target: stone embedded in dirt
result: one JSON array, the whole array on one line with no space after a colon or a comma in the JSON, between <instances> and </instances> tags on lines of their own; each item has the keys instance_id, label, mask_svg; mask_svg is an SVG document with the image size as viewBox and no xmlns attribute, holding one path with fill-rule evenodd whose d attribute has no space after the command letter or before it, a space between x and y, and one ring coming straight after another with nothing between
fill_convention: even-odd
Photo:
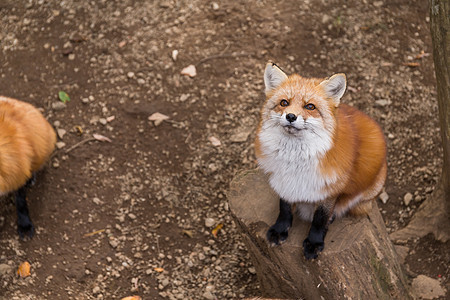
<instances>
[{"instance_id":1,"label":"stone embedded in dirt","mask_svg":"<svg viewBox=\"0 0 450 300\"><path fill-rule=\"evenodd\" d=\"M178 50L173 50L172 53L172 57L173 61L176 61L178 56L179 52Z\"/></svg>"},{"instance_id":2,"label":"stone embedded in dirt","mask_svg":"<svg viewBox=\"0 0 450 300\"><path fill-rule=\"evenodd\" d=\"M52 105L52 109L56 111L62 110L66 108L66 104L62 102L53 102Z\"/></svg>"},{"instance_id":3,"label":"stone embedded in dirt","mask_svg":"<svg viewBox=\"0 0 450 300\"><path fill-rule=\"evenodd\" d=\"M378 99L380 100L376 100L375 103L378 106L384 107L392 103L391 102L390 100L382 99Z\"/></svg>"},{"instance_id":4,"label":"stone embedded in dirt","mask_svg":"<svg viewBox=\"0 0 450 300\"><path fill-rule=\"evenodd\" d=\"M61 149L66 146L66 143L65 143L61 141L56 143L56 147L57 149Z\"/></svg>"},{"instance_id":5,"label":"stone embedded in dirt","mask_svg":"<svg viewBox=\"0 0 450 300\"><path fill-rule=\"evenodd\" d=\"M413 195L412 194L408 192L409 193L406 193L403 200L404 200L404 204L407 206L409 205L413 197Z\"/></svg>"},{"instance_id":6,"label":"stone embedded in dirt","mask_svg":"<svg viewBox=\"0 0 450 300\"><path fill-rule=\"evenodd\" d=\"M434 299L440 297L445 297L446 293L444 289L441 286L439 281L424 275L418 275L412 282L412 288L416 295L417 296L423 299Z\"/></svg>"},{"instance_id":7,"label":"stone embedded in dirt","mask_svg":"<svg viewBox=\"0 0 450 300\"><path fill-rule=\"evenodd\" d=\"M116 248L118 247L119 243L117 239L112 238L112 239L109 240L109 245L110 243L111 247Z\"/></svg>"},{"instance_id":8,"label":"stone embedded in dirt","mask_svg":"<svg viewBox=\"0 0 450 300\"><path fill-rule=\"evenodd\" d=\"M163 121L169 119L169 117L168 116L158 112L156 112L149 116L148 119L149 121L153 121L155 126L159 126Z\"/></svg>"},{"instance_id":9,"label":"stone embedded in dirt","mask_svg":"<svg viewBox=\"0 0 450 300\"><path fill-rule=\"evenodd\" d=\"M404 263L407 256L408 256L409 252L410 249L406 246L398 245L394 245L396 251L399 257L400 263Z\"/></svg>"},{"instance_id":10,"label":"stone embedded in dirt","mask_svg":"<svg viewBox=\"0 0 450 300\"><path fill-rule=\"evenodd\" d=\"M376 1L372 4L376 7L381 7L383 5L383 1Z\"/></svg>"},{"instance_id":11,"label":"stone embedded in dirt","mask_svg":"<svg viewBox=\"0 0 450 300\"><path fill-rule=\"evenodd\" d=\"M213 136L210 136L208 139L211 143L213 146L217 147L221 145L221 143L219 139Z\"/></svg>"},{"instance_id":12,"label":"stone embedded in dirt","mask_svg":"<svg viewBox=\"0 0 450 300\"><path fill-rule=\"evenodd\" d=\"M205 218L205 226L209 228L214 226L215 224L215 220L212 218Z\"/></svg>"},{"instance_id":13,"label":"stone embedded in dirt","mask_svg":"<svg viewBox=\"0 0 450 300\"><path fill-rule=\"evenodd\" d=\"M57 134L60 139L64 139L63 138L66 133L66 130L64 129L57 129Z\"/></svg>"},{"instance_id":14,"label":"stone embedded in dirt","mask_svg":"<svg viewBox=\"0 0 450 300\"><path fill-rule=\"evenodd\" d=\"M383 192L379 195L379 197L383 204L386 204L389 198L389 196L385 191Z\"/></svg>"},{"instance_id":15,"label":"stone embedded in dirt","mask_svg":"<svg viewBox=\"0 0 450 300\"><path fill-rule=\"evenodd\" d=\"M127 77L131 79L135 77L135 73L133 72L128 72L127 75Z\"/></svg>"},{"instance_id":16,"label":"stone embedded in dirt","mask_svg":"<svg viewBox=\"0 0 450 300\"><path fill-rule=\"evenodd\" d=\"M0 276L3 276L9 273L13 270L13 267L8 265L9 264L0 264Z\"/></svg>"},{"instance_id":17,"label":"stone embedded in dirt","mask_svg":"<svg viewBox=\"0 0 450 300\"><path fill-rule=\"evenodd\" d=\"M216 298L210 291L206 291L203 295L203 298L209 300L215 300Z\"/></svg>"},{"instance_id":18,"label":"stone embedded in dirt","mask_svg":"<svg viewBox=\"0 0 450 300\"><path fill-rule=\"evenodd\" d=\"M94 295L95 294L98 294L101 290L99 286L95 286L92 291Z\"/></svg>"},{"instance_id":19,"label":"stone embedded in dirt","mask_svg":"<svg viewBox=\"0 0 450 300\"><path fill-rule=\"evenodd\" d=\"M190 65L186 67L180 72L181 75L185 75L191 77L191 78L196 76L197 75L196 71L196 67L194 65Z\"/></svg>"},{"instance_id":20,"label":"stone embedded in dirt","mask_svg":"<svg viewBox=\"0 0 450 300\"><path fill-rule=\"evenodd\" d=\"M230 137L230 141L236 143L242 143L247 141L249 134L250 136L251 130L249 129L244 129L246 130L239 129L239 131L235 133Z\"/></svg>"},{"instance_id":21,"label":"stone embedded in dirt","mask_svg":"<svg viewBox=\"0 0 450 300\"><path fill-rule=\"evenodd\" d=\"M190 94L182 94L179 99L180 99L181 102L183 102L187 100L189 98Z\"/></svg>"}]
</instances>

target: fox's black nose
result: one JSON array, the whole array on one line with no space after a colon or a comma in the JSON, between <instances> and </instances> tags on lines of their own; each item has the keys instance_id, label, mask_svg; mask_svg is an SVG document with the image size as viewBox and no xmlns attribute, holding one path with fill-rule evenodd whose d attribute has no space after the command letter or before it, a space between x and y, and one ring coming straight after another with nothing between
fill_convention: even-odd
<instances>
[{"instance_id":1,"label":"fox's black nose","mask_svg":"<svg viewBox=\"0 0 450 300\"><path fill-rule=\"evenodd\" d=\"M292 113L290 113L286 115L286 120L291 123L295 121L297 118L297 116Z\"/></svg>"}]
</instances>

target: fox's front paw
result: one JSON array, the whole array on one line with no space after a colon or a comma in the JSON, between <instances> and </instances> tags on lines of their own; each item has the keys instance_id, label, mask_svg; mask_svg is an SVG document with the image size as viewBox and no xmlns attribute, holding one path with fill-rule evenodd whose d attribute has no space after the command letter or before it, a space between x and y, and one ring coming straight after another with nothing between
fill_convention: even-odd
<instances>
[{"instance_id":1,"label":"fox's front paw","mask_svg":"<svg viewBox=\"0 0 450 300\"><path fill-rule=\"evenodd\" d=\"M288 237L288 233L290 226L277 223L272 226L269 229L266 236L268 241L271 245L279 245L285 241Z\"/></svg>"},{"instance_id":2,"label":"fox's front paw","mask_svg":"<svg viewBox=\"0 0 450 300\"><path fill-rule=\"evenodd\" d=\"M33 224L29 218L25 219L23 219L18 222L18 226L17 228L20 239L24 240L27 235L30 239L33 237L35 229Z\"/></svg>"},{"instance_id":3,"label":"fox's front paw","mask_svg":"<svg viewBox=\"0 0 450 300\"><path fill-rule=\"evenodd\" d=\"M324 248L324 243L322 242L317 243L313 243L308 239L310 238L306 238L303 243L304 251L305 258L308 260L312 259L316 259L318 257L318 253L320 253Z\"/></svg>"}]
</instances>

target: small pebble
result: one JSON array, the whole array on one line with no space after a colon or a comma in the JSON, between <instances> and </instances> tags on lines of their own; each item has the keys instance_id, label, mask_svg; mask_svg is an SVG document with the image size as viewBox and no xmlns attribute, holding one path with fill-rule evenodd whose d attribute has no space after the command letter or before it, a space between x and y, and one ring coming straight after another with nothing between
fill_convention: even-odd
<instances>
[{"instance_id":1,"label":"small pebble","mask_svg":"<svg viewBox=\"0 0 450 300\"><path fill-rule=\"evenodd\" d=\"M413 198L413 195L412 194L408 192L409 193L406 193L403 200L404 200L404 204L407 206L408 206Z\"/></svg>"},{"instance_id":2,"label":"small pebble","mask_svg":"<svg viewBox=\"0 0 450 300\"><path fill-rule=\"evenodd\" d=\"M67 145L65 143L60 141L61 142L57 142L56 145L57 149L61 149Z\"/></svg>"},{"instance_id":3,"label":"small pebble","mask_svg":"<svg viewBox=\"0 0 450 300\"><path fill-rule=\"evenodd\" d=\"M208 227L213 227L215 224L215 220L212 218L205 218L205 226Z\"/></svg>"},{"instance_id":4,"label":"small pebble","mask_svg":"<svg viewBox=\"0 0 450 300\"><path fill-rule=\"evenodd\" d=\"M389 196L386 192L382 192L379 196L379 197L383 204L386 204L389 198Z\"/></svg>"}]
</instances>

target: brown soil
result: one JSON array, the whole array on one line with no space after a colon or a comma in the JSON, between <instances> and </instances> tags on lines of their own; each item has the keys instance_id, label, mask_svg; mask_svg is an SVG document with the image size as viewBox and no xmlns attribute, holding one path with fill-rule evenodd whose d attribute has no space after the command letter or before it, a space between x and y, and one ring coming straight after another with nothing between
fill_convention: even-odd
<instances>
[{"instance_id":1,"label":"brown soil","mask_svg":"<svg viewBox=\"0 0 450 300\"><path fill-rule=\"evenodd\" d=\"M343 101L364 110L381 124L388 140L389 172L385 190L390 195L387 204L378 202L390 233L405 226L419 206L432 191L440 175L441 155L435 84L429 29L427 1L417 0L374 1L344 0L275 1L271 0L231 1L176 0L158 1L84 1L2 0L0 4L0 94L29 102L43 109L45 115L55 127L67 131L60 140L66 144L58 149L28 194L31 217L38 231L31 241L18 240L14 202L9 197L0 201L0 265L4 266L0 279L0 295L10 299L116 299L135 294L147 299L187 299L191 298L226 299L260 295L254 270L228 210L226 191L236 171L255 167L253 141L263 98L263 71L267 60L274 60L288 73L297 72L305 76L328 76L338 72L347 73L349 87ZM423 274L442 281L442 285L449 289L450 264L449 243L443 244L429 236L408 243L406 267L411 275ZM32 275L25 279L15 277L15 270L22 261L30 261ZM112 143L92 141L70 148L96 133L109 137ZM157 111L171 118L157 126L147 118ZM180 70L193 63L199 73L193 79L180 74ZM58 93L61 89L72 97L65 107L58 107ZM210 231L220 223L224 225L215 238ZM402 201L407 192L414 196L408 206ZM211 136L220 140L221 146L212 146ZM179 50L177 60L172 59L172 50ZM405 63L419 63L415 68Z\"/></svg>"}]
</instances>

